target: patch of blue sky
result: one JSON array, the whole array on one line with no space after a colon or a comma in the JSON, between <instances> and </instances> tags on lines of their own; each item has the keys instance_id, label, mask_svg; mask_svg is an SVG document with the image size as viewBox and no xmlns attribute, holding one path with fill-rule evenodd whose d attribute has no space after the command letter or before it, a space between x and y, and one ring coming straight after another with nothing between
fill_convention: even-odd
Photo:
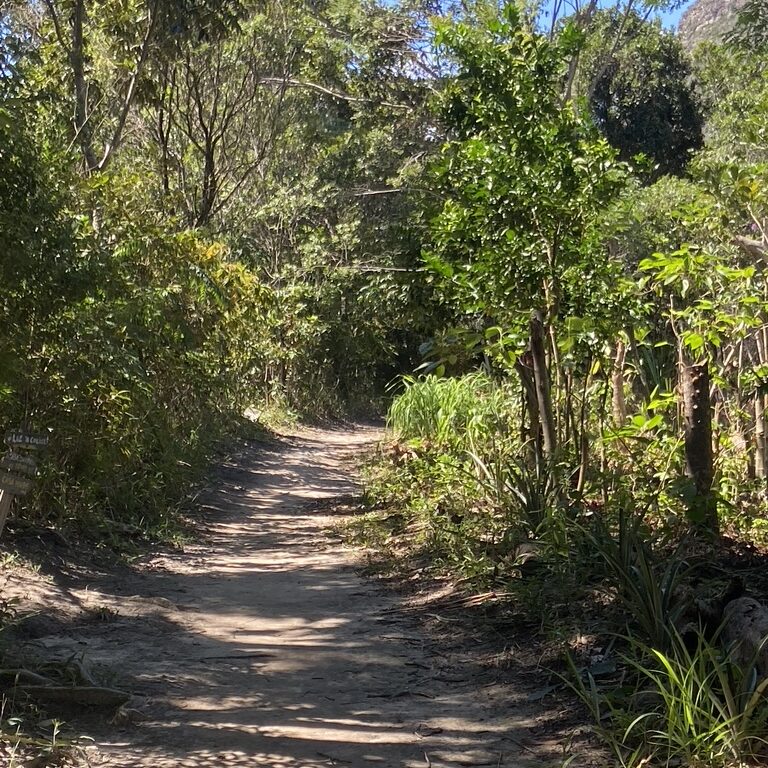
<instances>
[{"instance_id":1,"label":"patch of blue sky","mask_svg":"<svg viewBox=\"0 0 768 768\"><path fill-rule=\"evenodd\" d=\"M668 29L675 29L682 15L695 0L678 0L674 2L664 2L660 0L656 2L638 2L634 0L619 3L620 7L625 8L630 4L642 12L654 5L660 6L658 10L651 10L651 16L660 18L664 27ZM586 0L543 0L540 7L541 11L550 19L553 12L557 13L558 17L568 15L578 8L587 4ZM609 7L617 5L616 0L599 0L598 5L602 7Z\"/></svg>"}]
</instances>

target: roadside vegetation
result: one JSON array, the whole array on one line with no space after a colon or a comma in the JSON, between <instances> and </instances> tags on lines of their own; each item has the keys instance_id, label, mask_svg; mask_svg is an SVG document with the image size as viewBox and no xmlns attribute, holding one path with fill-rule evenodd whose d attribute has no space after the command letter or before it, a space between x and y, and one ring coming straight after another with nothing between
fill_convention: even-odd
<instances>
[{"instance_id":1,"label":"roadside vegetation","mask_svg":"<svg viewBox=\"0 0 768 768\"><path fill-rule=\"evenodd\" d=\"M388 412L389 441L367 471L367 513L353 523L356 535L397 561L410 557L419 568L450 575L478 591L505 595L511 612L537 622L559 679L581 699L617 766L728 766L763 764L768 755L765 578L766 535L765 346L765 48L758 27L762 6L749 2L726 43L704 43L691 54L633 14L597 13L591 26L579 18L549 33L531 30L523 16L511 9L486 27L456 22L438 28L438 44L459 73L439 101L449 138L430 172L445 201L431 224L425 262L441 297L453 310L454 324L427 344L420 376L405 378ZM748 83L727 74L743 67ZM606 54L606 36L617 42Z\"/></svg>"}]
</instances>

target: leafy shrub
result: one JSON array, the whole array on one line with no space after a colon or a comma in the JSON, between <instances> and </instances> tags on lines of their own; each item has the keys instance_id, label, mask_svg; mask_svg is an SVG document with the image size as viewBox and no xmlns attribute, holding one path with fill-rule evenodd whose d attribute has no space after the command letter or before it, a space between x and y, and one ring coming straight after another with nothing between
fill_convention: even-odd
<instances>
[{"instance_id":1,"label":"leafy shrub","mask_svg":"<svg viewBox=\"0 0 768 768\"><path fill-rule=\"evenodd\" d=\"M39 523L67 525L103 535L168 526L177 503L186 496L201 461L216 438L229 428L250 402L263 357L259 327L272 296L245 267L230 261L224 248L193 233L172 234L132 215L118 185L91 190L94 220L70 213L63 198L44 198L49 170L30 157L27 179L17 167L31 149L19 139L0 158L0 174L15 192L0 204L0 242L4 245L0 268L6 288L0 311L6 321L0 327L0 357L5 361L0 374L0 428L20 426L52 432L51 445L42 462L42 475L33 494L24 499L24 518ZM34 234L44 225L48 234Z\"/></svg>"}]
</instances>

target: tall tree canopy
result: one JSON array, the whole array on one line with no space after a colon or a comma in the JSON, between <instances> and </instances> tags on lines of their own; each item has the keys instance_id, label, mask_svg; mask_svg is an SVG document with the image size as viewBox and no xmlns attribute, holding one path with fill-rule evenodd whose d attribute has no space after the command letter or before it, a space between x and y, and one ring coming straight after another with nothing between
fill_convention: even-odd
<instances>
[{"instance_id":1,"label":"tall tree canopy","mask_svg":"<svg viewBox=\"0 0 768 768\"><path fill-rule=\"evenodd\" d=\"M629 161L641 154L647 159L647 176L652 179L668 174L679 175L684 172L694 152L703 146L703 115L692 86L690 66L680 43L672 33L663 31L659 22L649 23L633 12L623 17L613 10L597 14L580 72L580 90L600 131L619 152L620 159Z\"/></svg>"}]
</instances>

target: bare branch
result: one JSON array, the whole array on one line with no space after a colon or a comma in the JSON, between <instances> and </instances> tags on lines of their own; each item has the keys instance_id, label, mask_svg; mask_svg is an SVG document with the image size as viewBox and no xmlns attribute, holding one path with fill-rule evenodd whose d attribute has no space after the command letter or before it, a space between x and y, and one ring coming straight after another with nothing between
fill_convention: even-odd
<instances>
[{"instance_id":1,"label":"bare branch","mask_svg":"<svg viewBox=\"0 0 768 768\"><path fill-rule=\"evenodd\" d=\"M53 0L44 0L44 4L52 21L56 37L59 43L68 55L71 53L71 46L63 31L58 14L54 5Z\"/></svg>"},{"instance_id":2,"label":"bare branch","mask_svg":"<svg viewBox=\"0 0 768 768\"><path fill-rule=\"evenodd\" d=\"M267 85L277 85L289 87L310 89L328 96L352 103L358 103L373 104L390 108L411 111L412 107L408 105L382 101L378 101L371 99L356 97L331 89L316 83L276 77L263 77L259 79L259 83Z\"/></svg>"},{"instance_id":3,"label":"bare branch","mask_svg":"<svg viewBox=\"0 0 768 768\"><path fill-rule=\"evenodd\" d=\"M732 244L737 246L745 253L754 259L759 262L764 261L768 253L768 246L762 241L736 235L732 240Z\"/></svg>"},{"instance_id":4,"label":"bare branch","mask_svg":"<svg viewBox=\"0 0 768 768\"><path fill-rule=\"evenodd\" d=\"M97 170L102 171L107 167L115 151L120 144L128 115L133 105L137 85L149 55L149 50L156 24L159 0L155 0L150 11L150 17L146 32L143 39L134 71L129 80L117 122L110 141L105 146L103 155L96 168Z\"/></svg>"}]
</instances>

